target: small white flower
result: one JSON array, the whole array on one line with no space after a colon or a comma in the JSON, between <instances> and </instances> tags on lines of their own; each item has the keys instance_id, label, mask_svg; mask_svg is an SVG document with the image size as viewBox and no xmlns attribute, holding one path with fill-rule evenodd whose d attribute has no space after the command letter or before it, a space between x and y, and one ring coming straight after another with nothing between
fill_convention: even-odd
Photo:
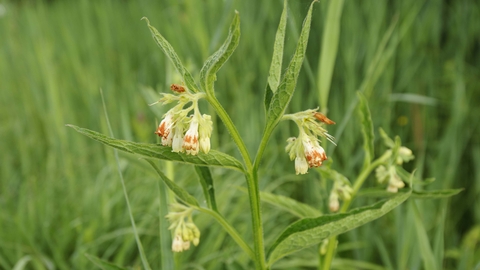
<instances>
[{"instance_id":1,"label":"small white flower","mask_svg":"<svg viewBox=\"0 0 480 270\"><path fill-rule=\"evenodd\" d=\"M405 162L409 162L409 161L414 159L413 151L408 148L403 146L402 145L399 149L399 150L396 162L398 165L402 165L404 161Z\"/></svg>"},{"instance_id":2,"label":"small white flower","mask_svg":"<svg viewBox=\"0 0 480 270\"><path fill-rule=\"evenodd\" d=\"M198 129L198 125L199 125L198 121L195 116L194 116L191 121L190 126L188 130L185 135L183 142L183 147L186 151L187 154L195 155L198 154L199 150Z\"/></svg>"},{"instance_id":3,"label":"small white flower","mask_svg":"<svg viewBox=\"0 0 480 270\"><path fill-rule=\"evenodd\" d=\"M337 192L333 189L329 197L329 210L332 212L337 212L339 209L340 204L339 202L339 198Z\"/></svg>"},{"instance_id":4,"label":"small white flower","mask_svg":"<svg viewBox=\"0 0 480 270\"><path fill-rule=\"evenodd\" d=\"M295 159L295 166L296 174L306 174L308 171L309 165L308 167L307 159L306 161L305 157L301 157L297 156Z\"/></svg>"},{"instance_id":5,"label":"small white flower","mask_svg":"<svg viewBox=\"0 0 480 270\"><path fill-rule=\"evenodd\" d=\"M183 152L183 150L184 150L182 146L183 142L183 127L179 125L177 125L174 130L174 133L172 145L172 152Z\"/></svg>"},{"instance_id":6,"label":"small white flower","mask_svg":"<svg viewBox=\"0 0 480 270\"><path fill-rule=\"evenodd\" d=\"M199 146L202 151L207 154L210 150L211 145L210 143L210 139L213 128L213 123L211 120L211 116L209 115L203 114L203 115L200 122L199 129Z\"/></svg>"},{"instance_id":7,"label":"small white flower","mask_svg":"<svg viewBox=\"0 0 480 270\"><path fill-rule=\"evenodd\" d=\"M182 252L184 249L184 243L180 235L175 235L174 239L172 243L172 251L175 252Z\"/></svg>"},{"instance_id":8,"label":"small white flower","mask_svg":"<svg viewBox=\"0 0 480 270\"><path fill-rule=\"evenodd\" d=\"M327 159L327 157L324 149L321 147L316 139L312 142L310 138L306 137L307 138L303 140L304 151L306 159L307 160L310 167L317 167L321 166L323 161Z\"/></svg>"}]
</instances>

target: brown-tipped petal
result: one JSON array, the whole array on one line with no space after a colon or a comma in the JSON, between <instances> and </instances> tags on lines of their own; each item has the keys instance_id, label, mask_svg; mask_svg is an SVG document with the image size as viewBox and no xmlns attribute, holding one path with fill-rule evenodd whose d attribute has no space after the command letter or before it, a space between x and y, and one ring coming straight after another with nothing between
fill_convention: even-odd
<instances>
[{"instance_id":1,"label":"brown-tipped petal","mask_svg":"<svg viewBox=\"0 0 480 270\"><path fill-rule=\"evenodd\" d=\"M171 90L178 93L182 93L186 91L185 89L186 88L178 84L172 84L170 87Z\"/></svg>"},{"instance_id":2,"label":"brown-tipped petal","mask_svg":"<svg viewBox=\"0 0 480 270\"><path fill-rule=\"evenodd\" d=\"M329 125L336 124L336 123L328 118L323 114L319 112L315 112L314 116L315 116L316 119L324 123Z\"/></svg>"}]
</instances>

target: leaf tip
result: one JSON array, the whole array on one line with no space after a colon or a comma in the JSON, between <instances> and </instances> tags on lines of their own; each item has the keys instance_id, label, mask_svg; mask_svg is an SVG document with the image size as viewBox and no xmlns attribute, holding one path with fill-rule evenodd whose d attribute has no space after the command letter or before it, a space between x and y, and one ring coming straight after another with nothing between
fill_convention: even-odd
<instances>
[{"instance_id":1,"label":"leaf tip","mask_svg":"<svg viewBox=\"0 0 480 270\"><path fill-rule=\"evenodd\" d=\"M149 26L150 24L149 19L148 18L144 16L144 17L141 18L141 20L145 20Z\"/></svg>"}]
</instances>

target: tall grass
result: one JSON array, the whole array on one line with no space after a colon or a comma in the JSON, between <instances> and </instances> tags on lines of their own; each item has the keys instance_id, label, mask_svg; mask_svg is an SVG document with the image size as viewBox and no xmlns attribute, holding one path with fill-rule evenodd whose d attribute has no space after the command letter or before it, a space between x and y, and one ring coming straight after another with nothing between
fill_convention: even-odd
<instances>
[{"instance_id":1,"label":"tall grass","mask_svg":"<svg viewBox=\"0 0 480 270\"><path fill-rule=\"evenodd\" d=\"M140 268L141 264L123 196L113 152L63 127L69 122L108 134L98 89L103 88L110 121L117 138L154 143L155 114L148 108L142 94L144 85L164 93L174 76L171 66L158 49L140 18L146 15L173 45L194 75L198 72L203 60L220 45L235 8L240 12L242 27L240 46L219 74L216 86L218 98L225 105L251 152L259 142L263 119L262 99L276 30L284 1L227 0L223 1L19 1L1 2L6 11L0 21L0 269L11 269L24 263L27 269L91 269L93 265L83 254L88 253L118 264ZM421 269L433 266L446 269L473 269L480 257L479 245L480 145L478 132L480 109L480 23L480 5L475 1L345 1L340 22L338 46L323 40L329 1L324 1L315 7L307 59L299 79L298 94L292 101L291 111L317 107L322 95L316 91L324 83L319 59L323 46L337 46L337 53L328 90L328 117L339 123L331 131L338 136L338 147L328 149L336 167L350 177L361 165L362 146L358 120L347 111L356 98L355 90L363 90L369 100L375 127L381 126L390 134L398 134L417 155L411 167L419 178L436 177L436 182L424 188L465 188L461 195L447 200L410 202L383 218L340 237L339 253L332 267L339 269L354 269L351 259L392 269ZM151 169L131 156L121 154L120 163L135 219L148 260L155 270L160 267L158 182ZM293 197L323 210L327 195L326 184L315 171L302 178L294 176L284 148L290 126L281 126L271 141L262 170L270 172L271 177L261 177L261 189ZM196 219L202 235L200 246L174 258L177 268L248 269L248 259L208 216L197 215ZM249 224L245 212L248 198L235 187L244 185L240 175L217 169L213 171L216 180L219 209L234 224ZM285 55L290 56L310 1L290 1ZM264 226L272 237L295 218L264 204ZM175 179L197 196L202 192L189 166L175 166ZM312 248L302 254L302 260L283 259L277 268L315 267L317 250ZM238 156L228 134L218 121L212 147ZM246 236L249 230L242 225L235 228ZM291 168L290 174L285 174L284 167Z\"/></svg>"}]
</instances>

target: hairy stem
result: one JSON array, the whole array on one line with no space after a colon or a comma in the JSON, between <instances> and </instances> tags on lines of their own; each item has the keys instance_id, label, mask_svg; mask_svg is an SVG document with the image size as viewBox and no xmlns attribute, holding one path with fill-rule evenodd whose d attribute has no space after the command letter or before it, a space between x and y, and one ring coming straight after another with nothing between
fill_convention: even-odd
<instances>
[{"instance_id":1,"label":"hairy stem","mask_svg":"<svg viewBox=\"0 0 480 270\"><path fill-rule=\"evenodd\" d=\"M258 182L257 170L253 165L247 149L235 126L226 111L218 101L214 95L208 95L207 99L211 106L215 109L217 114L225 125L237 146L244 161L246 168L245 174L246 178L249 198L251 211L253 235L254 239L254 253L256 269L260 269L262 270L266 268L263 235L263 226L261 218L260 201Z\"/></svg>"}]
</instances>

